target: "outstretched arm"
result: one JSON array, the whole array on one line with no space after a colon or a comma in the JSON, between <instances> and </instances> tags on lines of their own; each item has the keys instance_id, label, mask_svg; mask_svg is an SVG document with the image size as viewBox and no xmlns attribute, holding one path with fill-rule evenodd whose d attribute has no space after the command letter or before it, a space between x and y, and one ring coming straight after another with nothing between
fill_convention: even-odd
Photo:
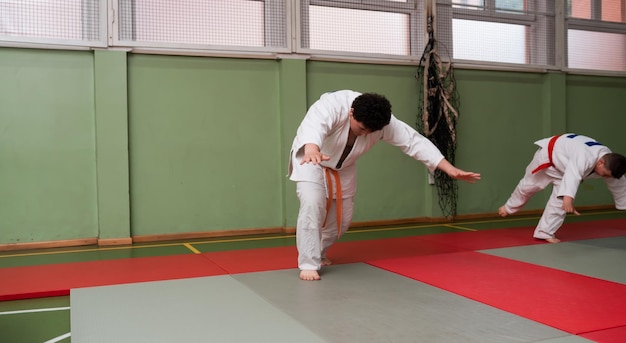
<instances>
[{"instance_id":1,"label":"outstretched arm","mask_svg":"<svg viewBox=\"0 0 626 343\"><path fill-rule=\"evenodd\" d=\"M469 183L474 183L481 179L481 174L473 172L468 172L460 169L454 166L445 159L444 159L437 165L437 169L441 170L454 179L462 180Z\"/></svg>"}]
</instances>

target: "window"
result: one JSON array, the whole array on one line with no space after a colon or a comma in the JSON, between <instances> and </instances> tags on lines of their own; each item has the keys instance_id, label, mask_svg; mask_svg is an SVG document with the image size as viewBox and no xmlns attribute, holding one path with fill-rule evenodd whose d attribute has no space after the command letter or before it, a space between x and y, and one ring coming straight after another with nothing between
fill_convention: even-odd
<instances>
[{"instance_id":1,"label":"window","mask_svg":"<svg viewBox=\"0 0 626 343\"><path fill-rule=\"evenodd\" d=\"M101 20L107 17L100 15L105 9L106 1L90 0L0 0L0 41L7 41L27 43L36 43L91 46L105 46L106 22Z\"/></svg>"},{"instance_id":2,"label":"window","mask_svg":"<svg viewBox=\"0 0 626 343\"><path fill-rule=\"evenodd\" d=\"M298 50L302 52L314 54L347 55L357 56L367 54L389 58L419 58L425 45L424 32L424 14L421 9L423 0L356 0L300 0L300 44Z\"/></svg>"},{"instance_id":3,"label":"window","mask_svg":"<svg viewBox=\"0 0 626 343\"><path fill-rule=\"evenodd\" d=\"M567 0L567 67L571 69L583 69L617 71L626 71L626 0Z\"/></svg>"},{"instance_id":4,"label":"window","mask_svg":"<svg viewBox=\"0 0 626 343\"><path fill-rule=\"evenodd\" d=\"M449 50L454 60L489 62L541 66L552 66L556 64L554 44L555 40L555 10L553 1L525 0L452 0L450 1L439 1L437 6L439 38Z\"/></svg>"},{"instance_id":5,"label":"window","mask_svg":"<svg viewBox=\"0 0 626 343\"><path fill-rule=\"evenodd\" d=\"M219 56L274 58L281 54L304 54L313 59L416 64L420 59L428 41L427 24L429 20L426 11L433 4L434 36L441 57L463 65L479 65L485 68L531 68L626 73L626 0L183 0L0 0L0 46L15 46L55 48L129 47L133 52L195 54Z\"/></svg>"},{"instance_id":6,"label":"window","mask_svg":"<svg viewBox=\"0 0 626 343\"><path fill-rule=\"evenodd\" d=\"M285 0L196 0L174 1L146 0L118 0L118 9L120 19L119 34L114 44L132 46L199 49L216 48L232 49L243 48L251 50L277 50L287 47L286 4Z\"/></svg>"},{"instance_id":7,"label":"window","mask_svg":"<svg viewBox=\"0 0 626 343\"><path fill-rule=\"evenodd\" d=\"M529 63L530 59L529 52L526 45L528 32L528 27L524 25L501 23L485 22L461 19L453 19L454 45L453 43L454 59L501 62L523 64Z\"/></svg>"}]
</instances>

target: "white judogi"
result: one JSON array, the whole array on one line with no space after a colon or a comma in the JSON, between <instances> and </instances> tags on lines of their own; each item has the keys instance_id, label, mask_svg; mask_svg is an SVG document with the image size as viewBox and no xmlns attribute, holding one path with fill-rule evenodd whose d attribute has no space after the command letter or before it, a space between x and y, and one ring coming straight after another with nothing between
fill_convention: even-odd
<instances>
[{"instance_id":1,"label":"white judogi","mask_svg":"<svg viewBox=\"0 0 626 343\"><path fill-rule=\"evenodd\" d=\"M350 126L349 113L353 100L361 94L350 90L344 90L323 94L310 108L298 129L292 147L289 164L289 179L297 182L297 192L300 202L300 208L297 222L296 237L299 254L298 265L301 270L319 270L326 251L339 236L336 216L336 200L333 200L328 215L326 209L327 197L336 198L336 180L332 179L333 192L329 196L324 174L324 167L338 171L342 192L342 216L340 226L341 235L347 230L352 220L353 200L356 190L356 160L380 140L384 141L400 148L404 153L425 164L430 171L434 171L444 157L431 141L425 138L412 128L392 115L390 123L381 130L357 137L352 148L340 167L338 163L347 143ZM304 144L314 143L320 147L321 153L330 156L330 161L324 161L319 165L308 164L301 165L300 161L304 153Z\"/></svg>"},{"instance_id":2,"label":"white judogi","mask_svg":"<svg viewBox=\"0 0 626 343\"><path fill-rule=\"evenodd\" d=\"M611 153L610 149L589 137L570 133L559 136L556 140L550 158L548 146L551 137L534 142L539 148L528 166L524 175L505 204L505 210L510 214L514 213L521 209L533 195L552 184L553 189L542 216L534 232L534 237L541 239L553 238L565 219L566 213L562 208L563 196L575 197L579 186L582 180L601 177L594 173L594 169L600 158L606 154ZM608 188L613 195L617 209L626 209L626 179L622 176L620 179L610 178L604 178ZM535 170L543 164L544 168Z\"/></svg>"}]
</instances>

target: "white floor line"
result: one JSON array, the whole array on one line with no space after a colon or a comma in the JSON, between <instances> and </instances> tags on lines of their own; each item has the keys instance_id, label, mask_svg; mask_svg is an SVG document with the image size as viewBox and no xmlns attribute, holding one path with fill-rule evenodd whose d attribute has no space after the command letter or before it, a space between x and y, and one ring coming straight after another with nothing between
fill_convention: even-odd
<instances>
[{"instance_id":1,"label":"white floor line","mask_svg":"<svg viewBox=\"0 0 626 343\"><path fill-rule=\"evenodd\" d=\"M60 341L71 336L71 332L70 332L52 339L45 342L43 343L55 343Z\"/></svg>"},{"instance_id":2,"label":"white floor line","mask_svg":"<svg viewBox=\"0 0 626 343\"><path fill-rule=\"evenodd\" d=\"M56 308L44 308L27 310L9 311L4 312L0 312L0 315L9 315L18 314L29 313L44 312L55 311L68 310L71 308L69 307L58 307Z\"/></svg>"}]
</instances>

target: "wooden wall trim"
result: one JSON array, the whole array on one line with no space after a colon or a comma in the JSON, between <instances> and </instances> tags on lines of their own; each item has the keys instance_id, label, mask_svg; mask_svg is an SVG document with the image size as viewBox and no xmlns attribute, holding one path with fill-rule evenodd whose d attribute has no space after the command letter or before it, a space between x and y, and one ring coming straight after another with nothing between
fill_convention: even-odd
<instances>
[{"instance_id":1,"label":"wooden wall trim","mask_svg":"<svg viewBox=\"0 0 626 343\"><path fill-rule=\"evenodd\" d=\"M82 246L97 245L97 238L83 238L85 239L62 240L56 241L36 242L18 243L4 244L0 244L0 251L32 250L41 249L58 248L67 247Z\"/></svg>"}]
</instances>

